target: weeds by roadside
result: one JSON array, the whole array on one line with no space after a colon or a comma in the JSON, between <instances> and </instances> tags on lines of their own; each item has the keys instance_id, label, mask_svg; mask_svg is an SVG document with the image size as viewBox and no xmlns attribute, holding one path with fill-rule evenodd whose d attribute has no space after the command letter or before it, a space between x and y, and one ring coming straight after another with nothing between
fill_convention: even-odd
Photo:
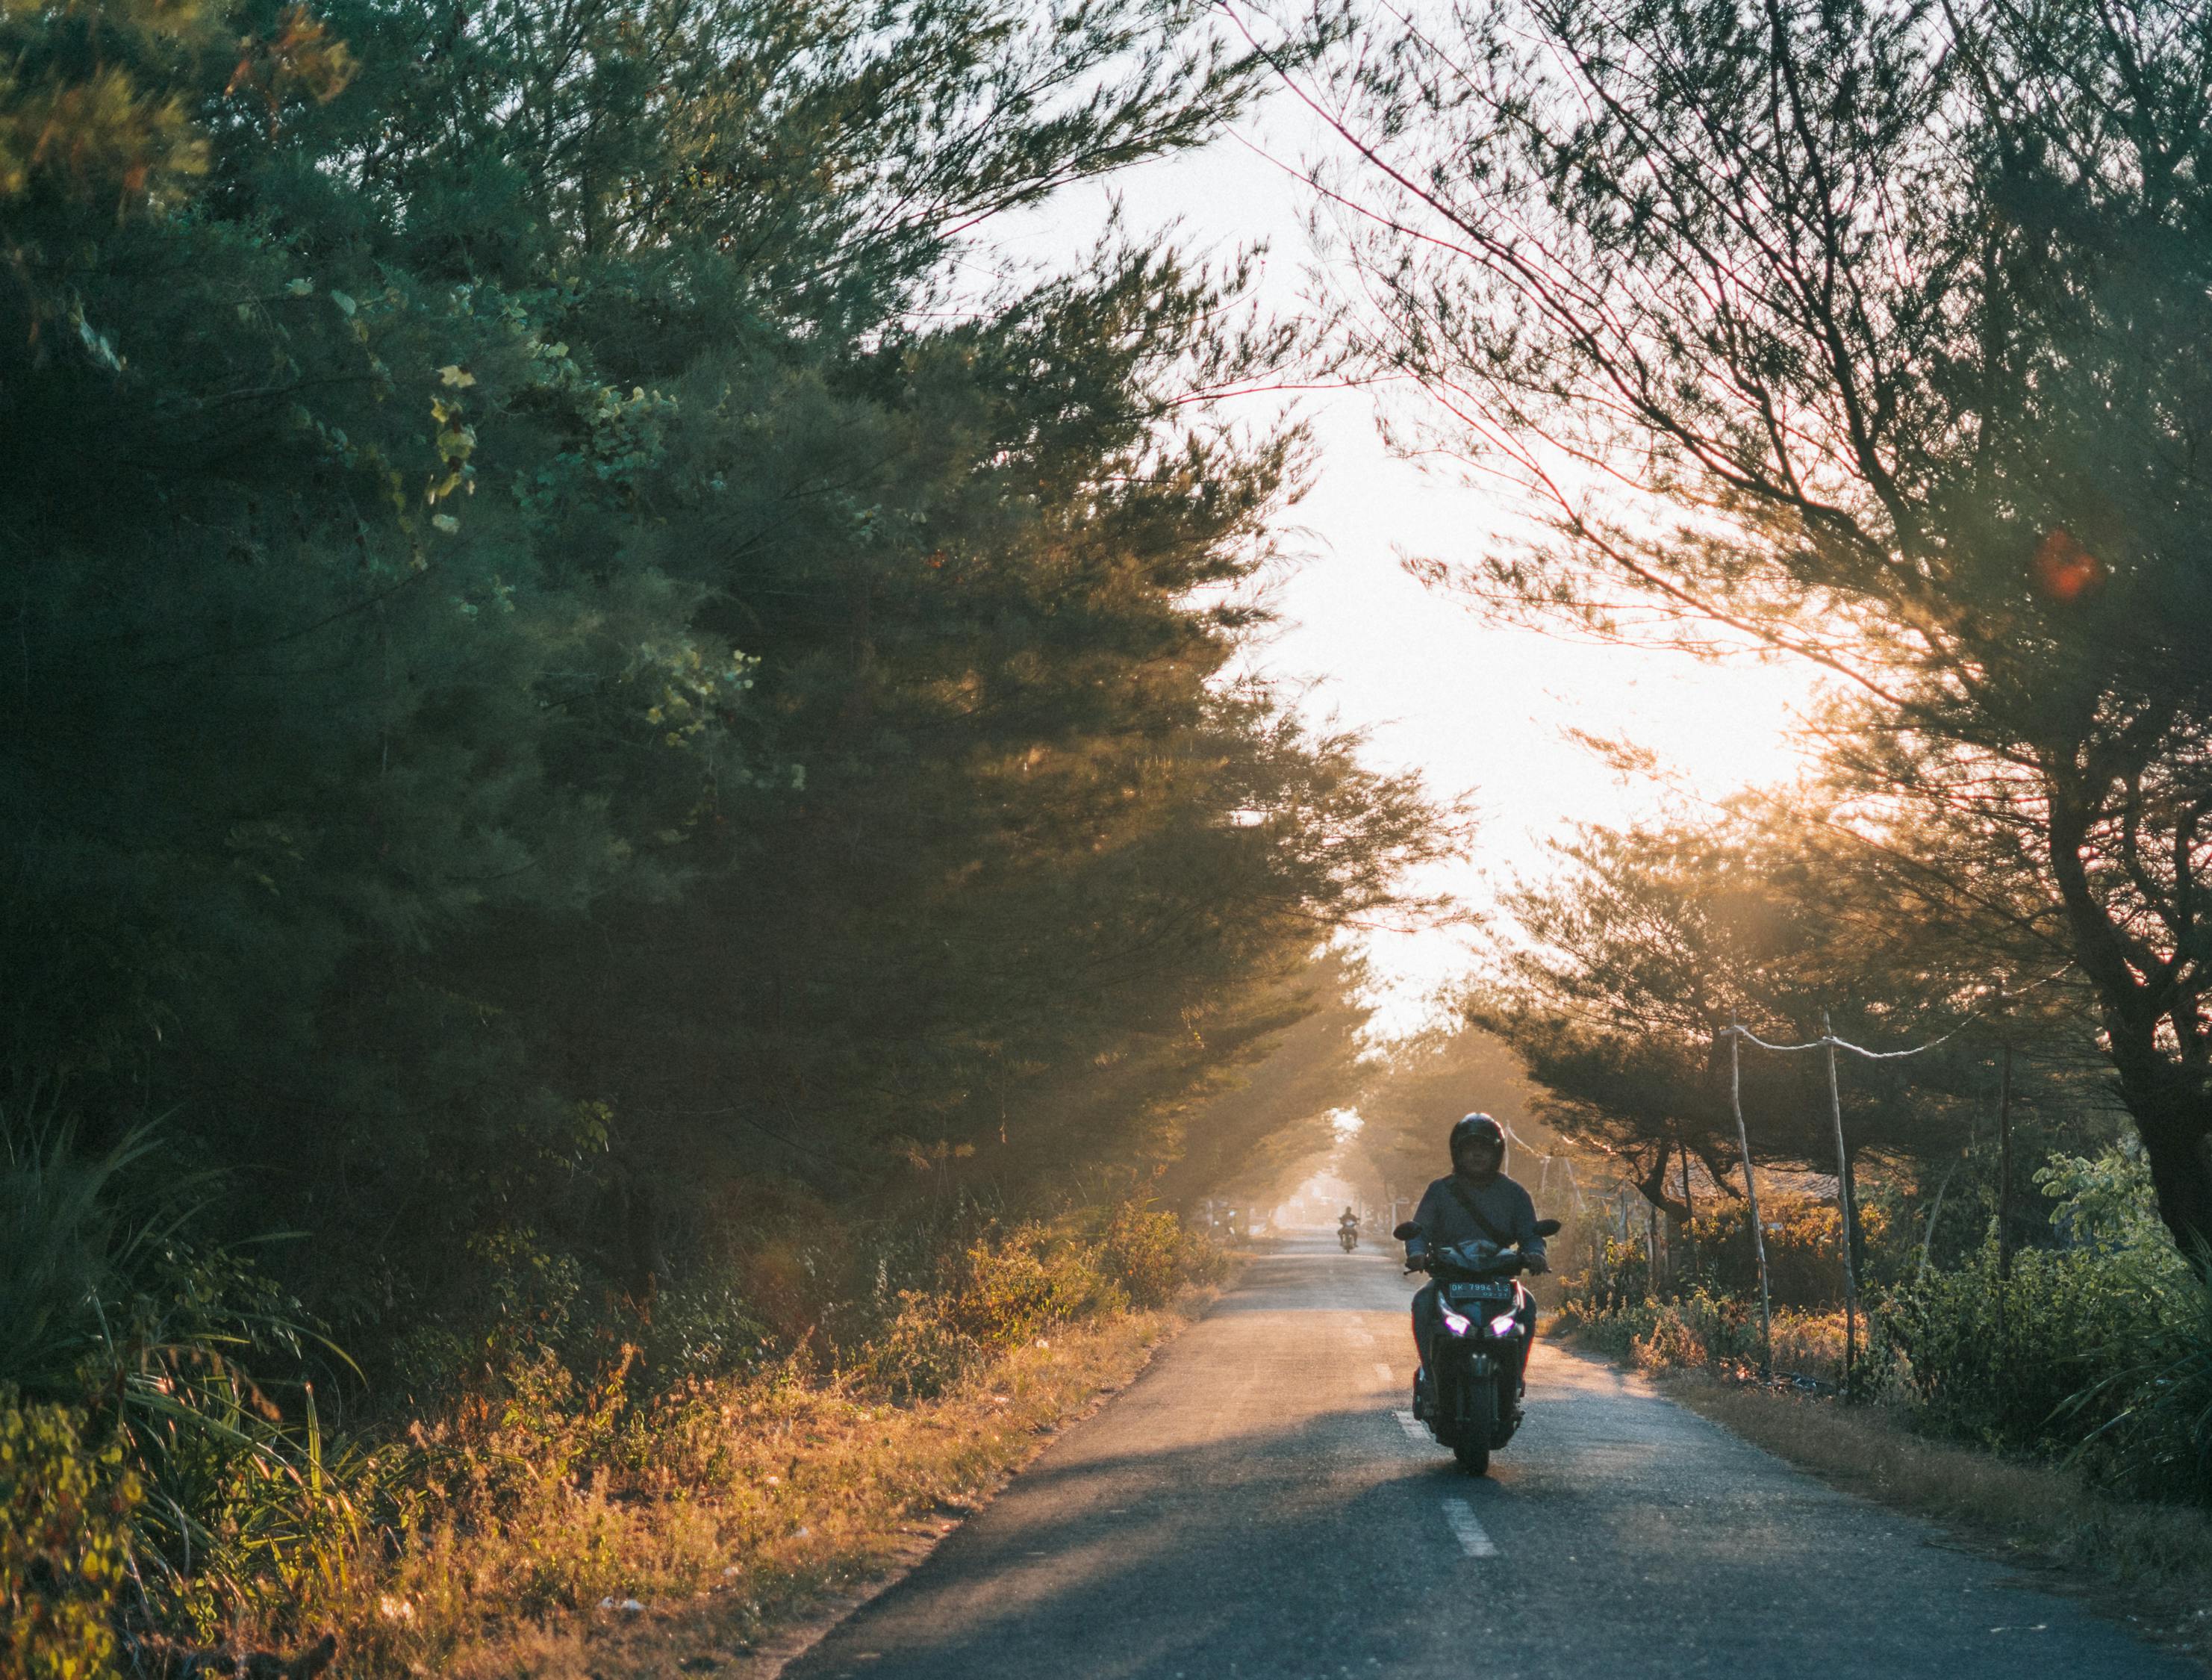
<instances>
[{"instance_id":1,"label":"weeds by roadside","mask_svg":"<svg viewBox=\"0 0 2212 1680\"><path fill-rule=\"evenodd\" d=\"M300 1650L335 1632L350 1676L517 1672L501 1649L565 1650L589 1627L714 1599L720 1639L741 1645L812 1594L878 1565L916 1514L971 1501L1170 1325L1171 1299L1220 1275L1223 1257L1166 1214L1131 1203L1011 1225L981 1212L934 1229L853 1233L856 1263L840 1272L800 1255L811 1299L787 1291L782 1304L804 1330L781 1334L749 1312L742 1270L645 1311L620 1301L586 1305L576 1277L515 1233L483 1253L495 1313L478 1326L433 1327L402 1349L413 1407L339 1434L322 1427L310 1384L283 1406L252 1386L233 1343L140 1342L88 1330L77 1355L41 1379L48 1391L79 1382L74 1405L0 1384L0 1498L9 1623L28 1641L8 1671L56 1680L173 1669L190 1647ZM50 1220L50 1249L80 1255L56 1293L109 1324L113 1230L80 1197Z\"/></svg>"}]
</instances>

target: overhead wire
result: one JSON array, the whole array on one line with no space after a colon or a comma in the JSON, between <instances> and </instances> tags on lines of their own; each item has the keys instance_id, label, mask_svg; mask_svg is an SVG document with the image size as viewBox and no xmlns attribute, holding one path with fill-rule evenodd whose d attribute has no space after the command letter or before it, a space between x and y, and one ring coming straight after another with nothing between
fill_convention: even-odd
<instances>
[{"instance_id":1,"label":"overhead wire","mask_svg":"<svg viewBox=\"0 0 2212 1680\"><path fill-rule=\"evenodd\" d=\"M1769 1042L1738 1023L1717 1032L1715 1042L1734 1036L1770 1052L1786 1054L1802 1053L1832 1046L1871 1061L1904 1060L1937 1049L1994 1012L1994 1005L1968 1016L1948 1032L1927 1043L1905 1050L1884 1051L1868 1049L1831 1033L1802 1044L1785 1044ZM2058 980L2075 965L2070 962L2017 992L2004 994L1999 1002L2009 1002L2041 986Z\"/></svg>"}]
</instances>

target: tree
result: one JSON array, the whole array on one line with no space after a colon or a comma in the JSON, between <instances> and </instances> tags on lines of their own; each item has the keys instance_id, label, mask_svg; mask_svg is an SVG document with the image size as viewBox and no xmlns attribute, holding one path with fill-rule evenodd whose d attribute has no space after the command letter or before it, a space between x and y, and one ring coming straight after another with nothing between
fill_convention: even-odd
<instances>
[{"instance_id":1,"label":"tree","mask_svg":"<svg viewBox=\"0 0 2212 1680\"><path fill-rule=\"evenodd\" d=\"M1302 729L1264 689L1220 680L1252 614L1236 587L1270 558L1269 520L1297 486L1298 435L1232 427L1204 399L1281 356L1287 338L1241 307L1243 278L1115 235L1073 271L953 300L946 275L981 218L1212 132L1257 82L1179 0L1058 8L640 0L477 7L337 0L319 18L291 7L12 6L0 24L0 551L10 655L0 687L0 836L12 884L0 927L0 1103L64 1085L90 1142L165 1112L183 1153L253 1175L240 1217L314 1233L282 1263L356 1344L465 1305L489 1233L566 1246L611 1287L642 1293L690 1250L743 1245L775 1206L897 1196L945 1160L1017 1189L1103 1159L1152 1163L1179 1147L1159 1117L1212 1075L1190 1045L1212 1029L1249 1049L1324 1001L1288 980L1334 926L1399 903L1396 873L1448 842L1415 781L1367 771L1349 740ZM1100 1116L1066 1094L1097 1088L1129 1099Z\"/></svg>"},{"instance_id":2,"label":"tree","mask_svg":"<svg viewBox=\"0 0 2212 1680\"><path fill-rule=\"evenodd\" d=\"M2212 808L2212 596L2200 557L2209 508L2202 451L2212 402L2201 345L2212 322L2211 7L2185 0L2094 8L1777 1L1698 9L1666 1L1480 0L1434 28L1395 26L1312 94L1358 159L1331 186L1349 211L1370 296L1364 350L1437 399L1436 428L1468 453L1519 475L1549 507L1551 539L1456 575L1491 605L1614 634L1653 628L1711 652L1749 646L1817 660L1838 691L1837 727L1857 737L1864 831L1972 831L1984 853L2008 843L2027 893L2094 992L2107 1053L2151 1162L2162 1214L2185 1246L2212 1240L2212 1044L2203 1011L2205 816Z\"/></svg>"},{"instance_id":3,"label":"tree","mask_svg":"<svg viewBox=\"0 0 2212 1680\"><path fill-rule=\"evenodd\" d=\"M1649 1198L1679 1218L1687 1212L1673 1191L1691 1154L1724 1187L1735 1176L1739 1147L1721 1035L1737 1023L1772 1041L1809 1042L1832 1020L1837 1032L1873 1048L1908 1049L1960 1024L1942 1010L1961 989L1922 918L1870 916L1875 896L1865 872L1836 868L1838 841L1818 824L1762 829L1741 810L1704 822L1594 831L1559 849L1568 867L1551 881L1521 886L1507 901L1519 929L1493 973L1467 998L1470 1017L1511 1044L1547 1096L1540 1110L1556 1128L1617 1155ZM1856 1062L1845 1092L1849 1147L1900 1160L1924 1159L1956 1146L1983 1046L1972 1037L1910 1065ZM1820 1063L1750 1051L1741 1060L1745 1105L1761 1158L1832 1170L1835 1143Z\"/></svg>"}]
</instances>

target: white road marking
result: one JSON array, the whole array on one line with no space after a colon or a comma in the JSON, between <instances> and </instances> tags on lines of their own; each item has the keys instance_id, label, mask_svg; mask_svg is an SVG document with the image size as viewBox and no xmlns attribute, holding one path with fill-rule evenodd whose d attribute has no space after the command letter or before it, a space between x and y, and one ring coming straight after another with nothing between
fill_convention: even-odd
<instances>
[{"instance_id":1,"label":"white road marking","mask_svg":"<svg viewBox=\"0 0 2212 1680\"><path fill-rule=\"evenodd\" d=\"M1394 1376L1392 1368L1389 1364L1377 1361L1374 1367L1379 1379L1387 1385L1395 1384L1395 1379Z\"/></svg>"},{"instance_id":2,"label":"white road marking","mask_svg":"<svg viewBox=\"0 0 2212 1680\"><path fill-rule=\"evenodd\" d=\"M1472 1558L1498 1555L1498 1549L1479 1522L1467 1500L1451 1498L1442 1502L1445 1520L1455 1534L1465 1554Z\"/></svg>"},{"instance_id":3,"label":"white road marking","mask_svg":"<svg viewBox=\"0 0 2212 1680\"><path fill-rule=\"evenodd\" d=\"M1393 1412L1394 1415L1409 1439L1425 1445L1431 1444L1431 1438L1425 1426L1415 1418L1412 1411L1402 1409Z\"/></svg>"},{"instance_id":4,"label":"white road marking","mask_svg":"<svg viewBox=\"0 0 2212 1680\"><path fill-rule=\"evenodd\" d=\"M1371 1334L1363 1330L1354 1329L1349 1332L1351 1337L1355 1342L1366 1346L1373 1346L1375 1339Z\"/></svg>"}]
</instances>

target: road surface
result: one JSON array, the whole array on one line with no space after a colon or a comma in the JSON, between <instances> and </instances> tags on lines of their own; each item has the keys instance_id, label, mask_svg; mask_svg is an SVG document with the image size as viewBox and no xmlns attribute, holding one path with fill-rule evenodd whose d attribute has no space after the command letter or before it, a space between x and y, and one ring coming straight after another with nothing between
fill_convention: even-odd
<instances>
[{"instance_id":1,"label":"road surface","mask_svg":"<svg viewBox=\"0 0 2212 1680\"><path fill-rule=\"evenodd\" d=\"M2195 1664L2147 1647L2071 1602L2023 1586L1999 1565L1950 1549L1936 1530L1826 1488L1603 1364L1540 1345L1525 1426L1484 1479L1468 1478L1410 1418L1409 1287L1391 1252L1346 1255L1318 1236L1280 1243L1123 1394L1060 1440L982 1513L787 1671L788 1680L1076 1680L1388 1676L1607 1680L1646 1676L1814 1677L1827 1680L2007 1680L2039 1672L2113 1680L2203 1680Z\"/></svg>"}]
</instances>

